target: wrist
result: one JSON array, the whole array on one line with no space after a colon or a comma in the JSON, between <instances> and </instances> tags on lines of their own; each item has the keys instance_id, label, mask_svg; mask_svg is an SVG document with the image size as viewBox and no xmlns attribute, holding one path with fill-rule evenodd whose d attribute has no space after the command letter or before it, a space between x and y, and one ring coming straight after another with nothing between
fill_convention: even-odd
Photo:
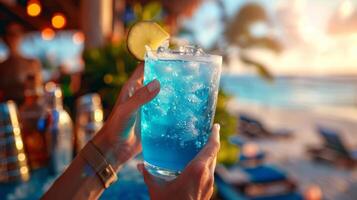
<instances>
[{"instance_id":1,"label":"wrist","mask_svg":"<svg viewBox=\"0 0 357 200\"><path fill-rule=\"evenodd\" d=\"M105 189L106 188L107 188L113 183L117 180L116 170L113 169L113 167L104 156L100 150L93 142L94 141L89 141L85 146L80 153L81 156L86 162L94 171L99 179L102 183Z\"/></svg>"},{"instance_id":2,"label":"wrist","mask_svg":"<svg viewBox=\"0 0 357 200\"><path fill-rule=\"evenodd\" d=\"M97 147L101 152L106 159L109 164L112 165L113 168L117 173L121 167L126 161L130 159L131 151L130 145L131 143L131 138L130 138L126 141L120 141L116 140L112 137L110 137L106 134L104 134L104 131L99 131L96 135L92 140L92 141Z\"/></svg>"},{"instance_id":3,"label":"wrist","mask_svg":"<svg viewBox=\"0 0 357 200\"><path fill-rule=\"evenodd\" d=\"M98 132L98 133L92 140L93 144L97 147L105 158L108 163L113 167L113 169L117 172L119 171L120 167L123 163L118 159L113 150L109 144L107 139L101 136L100 132Z\"/></svg>"}]
</instances>

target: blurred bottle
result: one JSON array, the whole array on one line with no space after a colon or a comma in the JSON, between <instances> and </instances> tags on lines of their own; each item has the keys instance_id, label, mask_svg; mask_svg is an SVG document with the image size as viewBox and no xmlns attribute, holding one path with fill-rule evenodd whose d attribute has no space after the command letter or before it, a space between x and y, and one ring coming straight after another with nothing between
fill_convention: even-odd
<instances>
[{"instance_id":1,"label":"blurred bottle","mask_svg":"<svg viewBox=\"0 0 357 200\"><path fill-rule=\"evenodd\" d=\"M76 119L76 152L79 152L85 145L97 132L101 128L103 124L103 111L100 96L94 93L92 94L87 94L81 97L77 101L77 105L76 112L77 110Z\"/></svg>"},{"instance_id":2,"label":"blurred bottle","mask_svg":"<svg viewBox=\"0 0 357 200\"><path fill-rule=\"evenodd\" d=\"M39 130L37 126L39 120L44 112L43 97L43 91L42 82L36 80L36 76L30 75L25 79L25 85L24 94L25 98L24 103L20 106L19 110L22 127L23 137L24 142L26 151L28 156L30 167L34 169L47 165L48 161L48 156L45 142L45 138L43 134Z\"/></svg>"},{"instance_id":3,"label":"blurred bottle","mask_svg":"<svg viewBox=\"0 0 357 200\"><path fill-rule=\"evenodd\" d=\"M27 162L27 157L25 153L18 117L17 109L15 103L12 101L8 101L5 103L1 103L0 106L0 182L5 183L13 181L27 181L29 178L29 168Z\"/></svg>"},{"instance_id":4,"label":"blurred bottle","mask_svg":"<svg viewBox=\"0 0 357 200\"><path fill-rule=\"evenodd\" d=\"M45 130L46 142L49 153L50 159L49 169L52 174L57 174L62 173L72 160L73 154L73 124L71 119L68 113L64 110L62 102L62 93L60 89L55 83L51 82L46 84L45 89L45 97L46 113L43 117L40 124L41 128Z\"/></svg>"}]
</instances>

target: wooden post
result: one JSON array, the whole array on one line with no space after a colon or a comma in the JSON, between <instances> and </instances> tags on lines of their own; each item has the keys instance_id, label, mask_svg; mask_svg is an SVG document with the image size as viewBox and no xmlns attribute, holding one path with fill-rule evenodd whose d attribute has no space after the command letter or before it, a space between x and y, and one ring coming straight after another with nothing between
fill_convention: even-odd
<instances>
[{"instance_id":1,"label":"wooden post","mask_svg":"<svg viewBox=\"0 0 357 200\"><path fill-rule=\"evenodd\" d=\"M112 33L113 25L112 20L113 22L113 0L81 0L80 4L81 10L81 26L86 38L85 43L85 48L93 48L103 46L106 40Z\"/></svg>"}]
</instances>

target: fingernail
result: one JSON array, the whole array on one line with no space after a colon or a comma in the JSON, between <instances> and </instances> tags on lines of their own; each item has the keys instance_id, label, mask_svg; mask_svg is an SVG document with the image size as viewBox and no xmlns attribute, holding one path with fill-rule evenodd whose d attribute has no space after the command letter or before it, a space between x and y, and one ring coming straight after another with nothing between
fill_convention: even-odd
<instances>
[{"instance_id":1,"label":"fingernail","mask_svg":"<svg viewBox=\"0 0 357 200\"><path fill-rule=\"evenodd\" d=\"M147 85L147 87L150 93L156 91L158 88L159 90L160 85L159 81L157 81L156 79L152 81Z\"/></svg>"},{"instance_id":2,"label":"fingernail","mask_svg":"<svg viewBox=\"0 0 357 200\"><path fill-rule=\"evenodd\" d=\"M220 124L216 123L218 124L214 124L215 128L217 132L217 139L219 142L220 138Z\"/></svg>"},{"instance_id":3,"label":"fingernail","mask_svg":"<svg viewBox=\"0 0 357 200\"><path fill-rule=\"evenodd\" d=\"M220 130L220 124L216 124L218 123L214 124L215 127L218 133Z\"/></svg>"}]
</instances>

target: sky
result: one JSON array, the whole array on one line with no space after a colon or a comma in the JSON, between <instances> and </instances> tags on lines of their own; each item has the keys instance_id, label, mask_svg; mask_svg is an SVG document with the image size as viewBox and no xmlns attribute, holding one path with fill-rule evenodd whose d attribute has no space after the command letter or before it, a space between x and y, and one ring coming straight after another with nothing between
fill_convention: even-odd
<instances>
[{"instance_id":1,"label":"sky","mask_svg":"<svg viewBox=\"0 0 357 200\"><path fill-rule=\"evenodd\" d=\"M257 36L262 36L265 34L272 35L280 41L283 45L284 51L278 55L263 49L250 49L248 52L251 57L266 64L271 72L280 75L299 75L303 76L310 75L357 75L357 0L313 0L315 1L301 0L224 0L228 16L231 17L238 11L241 6L248 2L256 2L261 4L266 9L272 26L260 23L255 24L250 30ZM207 49L219 38L221 38L224 30L224 26L220 21L220 10L217 6L216 2L212 0L205 0L194 16L183 21L184 26L188 27L194 33L193 37L197 43ZM231 56L231 61L228 67L232 73L252 73L252 68L247 67L237 59L237 56ZM334 25L336 30L340 30L341 34L334 34L327 31L331 24ZM235 47L229 46L233 55L240 50ZM350 28L354 25L355 30L345 30L346 27ZM347 22L352 24L346 25Z\"/></svg>"}]
</instances>

